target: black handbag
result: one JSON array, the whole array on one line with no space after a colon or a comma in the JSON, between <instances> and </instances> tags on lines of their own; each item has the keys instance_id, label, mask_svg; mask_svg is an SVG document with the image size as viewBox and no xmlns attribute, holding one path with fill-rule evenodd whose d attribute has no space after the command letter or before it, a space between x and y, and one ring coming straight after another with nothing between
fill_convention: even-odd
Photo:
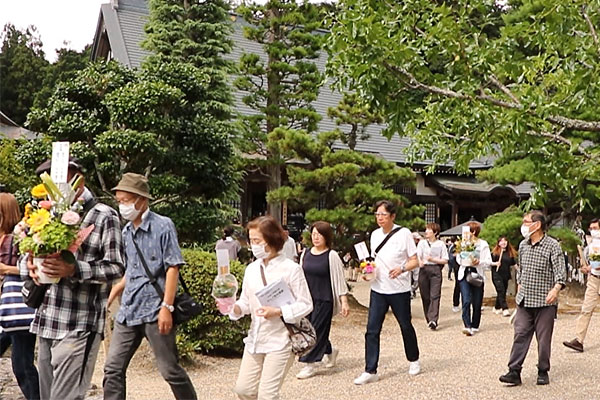
<instances>
[{"instance_id":1,"label":"black handbag","mask_svg":"<svg viewBox=\"0 0 600 400\"><path fill-rule=\"evenodd\" d=\"M21 292L25 304L30 307L36 309L40 307L44 299L47 290L49 286L49 284L36 285L32 279L29 279L24 282Z\"/></svg>"},{"instance_id":2,"label":"black handbag","mask_svg":"<svg viewBox=\"0 0 600 400\"><path fill-rule=\"evenodd\" d=\"M177 294L174 300L174 310L172 314L174 324L176 325L184 323L193 318L201 314L203 309L202 305L195 299L191 295L185 282L180 273L179 276L179 280L183 289L183 293ZM132 239L138 255L148 277L150 282L156 291L161 301L164 299L164 292L157 282L157 279L151 273L148 267L145 259L135 240Z\"/></svg>"},{"instance_id":3,"label":"black handbag","mask_svg":"<svg viewBox=\"0 0 600 400\"><path fill-rule=\"evenodd\" d=\"M475 287L480 287L484 284L484 279L482 275L475 271L469 270L465 270L466 279L467 283Z\"/></svg>"}]
</instances>

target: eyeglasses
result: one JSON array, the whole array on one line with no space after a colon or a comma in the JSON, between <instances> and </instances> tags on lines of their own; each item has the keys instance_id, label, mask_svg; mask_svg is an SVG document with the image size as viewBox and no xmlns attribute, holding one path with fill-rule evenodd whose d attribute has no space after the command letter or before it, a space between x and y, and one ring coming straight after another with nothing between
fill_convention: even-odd
<instances>
[{"instance_id":1,"label":"eyeglasses","mask_svg":"<svg viewBox=\"0 0 600 400\"><path fill-rule=\"evenodd\" d=\"M250 238L250 240L249 240L251 245L260 245L264 243L264 240L259 238Z\"/></svg>"},{"instance_id":2,"label":"eyeglasses","mask_svg":"<svg viewBox=\"0 0 600 400\"><path fill-rule=\"evenodd\" d=\"M375 212L374 215L375 217L384 216L389 216L390 214L391 213L387 213Z\"/></svg>"}]
</instances>

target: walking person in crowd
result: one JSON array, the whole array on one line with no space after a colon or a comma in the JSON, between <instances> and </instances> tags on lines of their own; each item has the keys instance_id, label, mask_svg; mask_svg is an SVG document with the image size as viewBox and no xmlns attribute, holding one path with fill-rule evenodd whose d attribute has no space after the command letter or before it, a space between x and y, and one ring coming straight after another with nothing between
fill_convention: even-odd
<instances>
[{"instance_id":1,"label":"walking person in crowd","mask_svg":"<svg viewBox=\"0 0 600 400\"><path fill-rule=\"evenodd\" d=\"M449 270L451 270L454 276L454 284L452 302L452 311L457 312L461 311L460 304L460 283L458 277L458 272L460 268L455 252L456 244L452 243L448 250L449 256L448 264Z\"/></svg>"},{"instance_id":2,"label":"walking person in crowd","mask_svg":"<svg viewBox=\"0 0 600 400\"><path fill-rule=\"evenodd\" d=\"M445 243L438 239L440 227L437 223L427 223L425 233L425 240L421 240L417 246L417 254L420 266L418 279L424 313L428 326L431 330L435 330L438 325L439 311L441 292L442 278L442 270L444 266L448 261L448 252Z\"/></svg>"},{"instance_id":3,"label":"walking person in crowd","mask_svg":"<svg viewBox=\"0 0 600 400\"><path fill-rule=\"evenodd\" d=\"M516 263L517 252L516 251L506 236L502 236L498 239L497 243L492 252L492 280L497 294L494 309L494 313L498 314L502 313L506 318L511 316L506 299L506 295L509 281L511 278L511 269Z\"/></svg>"},{"instance_id":4,"label":"walking person in crowd","mask_svg":"<svg viewBox=\"0 0 600 400\"><path fill-rule=\"evenodd\" d=\"M471 265L467 266L464 259L457 257L460 265L457 277L459 281L462 301L462 316L464 327L462 331L466 336L471 336L479 331L481 320L481 312L483 296L483 283L480 287L467 282L467 274L476 273L485 279L484 271L491 265L492 260L488 243L484 240L478 237L480 232L481 226L478 222L472 221L467 223L470 229L470 233L475 241L475 247L479 254L479 259L475 259Z\"/></svg>"},{"instance_id":5,"label":"walking person in crowd","mask_svg":"<svg viewBox=\"0 0 600 400\"><path fill-rule=\"evenodd\" d=\"M295 262L297 261L298 253L297 249L296 242L293 237L289 236L289 229L287 225L283 225L282 227L284 231L285 235L285 241L284 245L283 250L284 255L289 259Z\"/></svg>"},{"instance_id":6,"label":"walking person in crowd","mask_svg":"<svg viewBox=\"0 0 600 400\"><path fill-rule=\"evenodd\" d=\"M176 342L176 330L173 324L174 299L176 294L180 266L185 264L181 253L174 224L169 218L152 212L149 208L150 192L146 177L135 173L126 173L114 189L121 216L129 222L123 229L123 237L126 260L126 274L112 289L108 301L108 306L122 293L121 307L115 319L112 337L104 369L103 391L105 399L121 400L126 398L126 371L131 359L139 346L143 338L147 339L156 358L158 368L162 376L169 385L176 399L185 400L197 399L194 387L185 370L179 365Z\"/></svg>"},{"instance_id":7,"label":"walking person in crowd","mask_svg":"<svg viewBox=\"0 0 600 400\"><path fill-rule=\"evenodd\" d=\"M579 352L583 352L583 345L594 310L600 302L600 269L591 269L589 262L589 245L585 250L582 262L581 272L587 275L587 284L583 302L580 314L577 319L575 330L575 338L569 341L563 342L563 345ZM596 218L589 223L589 231L593 241L595 239L600 239L600 220Z\"/></svg>"},{"instance_id":8,"label":"walking person in crowd","mask_svg":"<svg viewBox=\"0 0 600 400\"><path fill-rule=\"evenodd\" d=\"M71 399L76 400L83 399L90 383L104 329L107 300L110 287L122 277L124 270L124 264L121 231L119 217L115 210L104 204L97 202L90 191L84 185L83 168L77 159L71 158L68 165L68 181L78 174L81 179L75 198L82 198L84 214L81 225L81 229L94 225L93 230L81 245L76 254L76 262L71 264L59 257L50 257L45 259L42 266L42 271L51 278L61 278L59 282L49 286L41 306L42 312L37 312L31 326L31 332L38 336L38 366L41 398L55 400ZM20 272L23 279L30 277L38 284L38 275L30 257L26 255L19 260ZM37 175L50 171L51 160L47 160L36 169Z\"/></svg>"},{"instance_id":9,"label":"walking person in crowd","mask_svg":"<svg viewBox=\"0 0 600 400\"><path fill-rule=\"evenodd\" d=\"M300 263L303 268L313 302L313 310L308 318L315 329L317 336L317 343L310 353L300 357L299 361L306 364L296 376L300 379L305 379L314 375L317 371L317 363L323 361L325 368L331 368L335 366L339 351L331 345L329 338L332 318L340 312L345 318L349 313L349 309L347 297L348 288L344 278L343 263L336 251L332 250L333 240L333 231L329 223L322 221L312 223L311 230L311 239L313 246L302 253Z\"/></svg>"},{"instance_id":10,"label":"walking person in crowd","mask_svg":"<svg viewBox=\"0 0 600 400\"><path fill-rule=\"evenodd\" d=\"M223 229L223 234L222 238L217 241L215 248L215 250L223 249L227 250L229 255L229 259L233 261L238 259L238 254L241 249L241 245L237 240L232 237L233 233L233 227L228 226Z\"/></svg>"},{"instance_id":11,"label":"walking person in crowd","mask_svg":"<svg viewBox=\"0 0 600 400\"><path fill-rule=\"evenodd\" d=\"M375 216L377 224L380 228L371 233L371 251L375 264L375 277L372 281L367 326L365 337L365 371L353 381L356 385L361 385L377 381L379 377L377 371L380 349L380 336L383 323L387 312L390 307L401 328L405 354L409 362L409 375L415 375L420 372L419 351L416 333L411 321L411 296L410 271L418 267L415 242L410 231L406 228L402 228L394 223L396 215L396 205L389 200L380 200L375 205Z\"/></svg>"},{"instance_id":12,"label":"walking person in crowd","mask_svg":"<svg viewBox=\"0 0 600 400\"><path fill-rule=\"evenodd\" d=\"M534 332L538 343L538 368L537 385L549 385L549 379L551 344L557 301L560 290L564 287L566 278L563 252L557 241L546 234L546 218L541 211L534 210L524 215L520 233L525 237L519 246L518 256L520 269L517 279L518 291L516 298L517 310L514 319L514 337L508 365L510 371L499 378L501 382L513 385L521 385L520 373L530 345Z\"/></svg>"},{"instance_id":13,"label":"walking person in crowd","mask_svg":"<svg viewBox=\"0 0 600 400\"><path fill-rule=\"evenodd\" d=\"M15 226L21 219L18 203L14 196L8 193L0 193L0 275L4 276L1 287L0 310L0 329L3 337L0 347L0 355L4 354L8 346L12 346L11 355L12 369L22 393L27 400L35 400L40 399L38 371L34 364L35 343L36 339L35 334L29 332L30 326L36 311L25 305L21 291L23 283L16 265L18 260L18 247L12 233Z\"/></svg>"},{"instance_id":14,"label":"walking person in crowd","mask_svg":"<svg viewBox=\"0 0 600 400\"><path fill-rule=\"evenodd\" d=\"M281 226L273 217L263 216L248 222L249 238L253 255L257 259L246 267L240 297L229 315L231 319L236 320L246 315L251 314L251 323L248 335L244 340L245 346L238 377L234 390L240 400L274 400L279 399L280 388L294 360L289 334L284 322L293 324L298 322L313 310L311 296L304 273L299 265L286 257L282 251L286 236ZM289 288L296 302L279 307L261 306L255 294L265 286L281 279Z\"/></svg>"}]
</instances>

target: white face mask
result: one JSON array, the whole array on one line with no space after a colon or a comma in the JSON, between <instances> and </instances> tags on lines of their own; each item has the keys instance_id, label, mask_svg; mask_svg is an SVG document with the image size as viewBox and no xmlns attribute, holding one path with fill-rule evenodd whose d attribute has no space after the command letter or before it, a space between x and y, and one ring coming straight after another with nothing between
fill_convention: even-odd
<instances>
[{"instance_id":1,"label":"white face mask","mask_svg":"<svg viewBox=\"0 0 600 400\"><path fill-rule=\"evenodd\" d=\"M592 238L600 238L600 230L594 229L592 230L590 230L590 235L591 233Z\"/></svg>"},{"instance_id":2,"label":"white face mask","mask_svg":"<svg viewBox=\"0 0 600 400\"><path fill-rule=\"evenodd\" d=\"M122 217L126 220L130 221L134 221L138 216L140 212L140 210L135 209L135 207L137 200L135 202L128 204L119 204L119 211Z\"/></svg>"},{"instance_id":3,"label":"white face mask","mask_svg":"<svg viewBox=\"0 0 600 400\"><path fill-rule=\"evenodd\" d=\"M264 259L268 257L270 253L267 253L265 249L266 245L264 244L260 245L256 244L252 244L251 249L253 254L256 259Z\"/></svg>"},{"instance_id":4,"label":"white face mask","mask_svg":"<svg viewBox=\"0 0 600 400\"><path fill-rule=\"evenodd\" d=\"M529 227L530 229L530 227L526 225L522 225L521 228L521 233L525 240L529 239L530 237L537 229L533 231L530 232Z\"/></svg>"}]
</instances>

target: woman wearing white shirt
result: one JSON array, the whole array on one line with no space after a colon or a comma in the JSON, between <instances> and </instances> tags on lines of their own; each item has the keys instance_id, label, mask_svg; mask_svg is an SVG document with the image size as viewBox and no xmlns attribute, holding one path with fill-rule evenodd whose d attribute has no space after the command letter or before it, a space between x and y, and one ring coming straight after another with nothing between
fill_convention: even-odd
<instances>
[{"instance_id":1,"label":"woman wearing white shirt","mask_svg":"<svg viewBox=\"0 0 600 400\"><path fill-rule=\"evenodd\" d=\"M251 315L252 322L247 336L244 340L245 347L237 381L234 390L240 400L274 400L279 399L279 392L284 379L294 360L288 332L282 320L288 323L296 323L311 312L313 307L310 292L301 267L296 263L288 259L281 253L285 240L285 235L281 226L275 219L269 216L264 216L251 221L248 225L250 243L256 260L246 268L240 297L230 315L230 319L238 319L247 314ZM262 306L254 294L265 286L261 276L261 268L263 269L267 285L280 279L287 284L296 301L280 308L276 307Z\"/></svg>"},{"instance_id":2,"label":"woman wearing white shirt","mask_svg":"<svg viewBox=\"0 0 600 400\"><path fill-rule=\"evenodd\" d=\"M479 222L467 222L471 233L476 239L475 246L479 253L479 260L474 260L473 265L469 266L463 265L464 260L459 257L457 259L460 265L458 273L462 302L462 317L464 325L463 332L465 335L470 336L479 331L481 316L481 310L483 295L483 285L479 287L469 284L466 279L466 273L476 272L485 278L484 269L489 268L492 262L490 249L488 243L484 240L478 238L481 228Z\"/></svg>"}]
</instances>

